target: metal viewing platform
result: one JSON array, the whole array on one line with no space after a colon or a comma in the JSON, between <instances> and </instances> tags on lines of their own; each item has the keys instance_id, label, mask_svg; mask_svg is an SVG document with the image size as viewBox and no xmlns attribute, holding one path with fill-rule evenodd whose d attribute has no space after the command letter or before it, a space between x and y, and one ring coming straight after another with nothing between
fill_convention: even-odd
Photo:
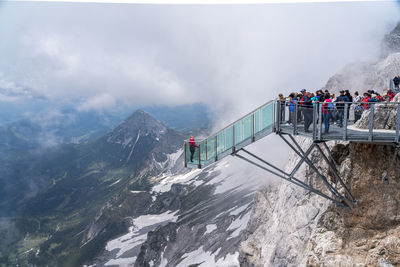
<instances>
[{"instance_id":1,"label":"metal viewing platform","mask_svg":"<svg viewBox=\"0 0 400 267\"><path fill-rule=\"evenodd\" d=\"M352 206L356 201L340 177L337 165L326 143L328 141L347 141L367 143L379 143L392 144L396 146L395 153L392 158L389 169L393 166L399 147L400 121L400 103L388 102L350 103L341 103L337 105L342 114L343 124L330 122L329 131L325 134L323 117L319 115L323 113L323 103L314 103L308 108L302 107L301 103L277 100L272 100L237 120L216 133L200 141L196 141L197 146L192 156L189 140L184 142L185 167L194 168L202 168L230 155L240 158L288 181L313 192L342 206ZM288 146L301 158L291 173L287 173L246 150L245 147L272 133L279 135ZM296 178L295 174L303 163L307 163L323 182L330 192L330 196L318 190ZM336 178L335 185L326 178L311 161L308 157L314 149L317 149L321 156L326 162ZM312 145L304 152L293 136L302 136L313 140ZM363 105L363 113L359 127L354 124L354 109L355 105ZM307 113L313 118L307 131L304 127L304 120L302 114ZM378 123L384 125L390 124L390 129L377 129ZM387 170L383 175L383 179L387 180Z\"/></svg>"}]
</instances>

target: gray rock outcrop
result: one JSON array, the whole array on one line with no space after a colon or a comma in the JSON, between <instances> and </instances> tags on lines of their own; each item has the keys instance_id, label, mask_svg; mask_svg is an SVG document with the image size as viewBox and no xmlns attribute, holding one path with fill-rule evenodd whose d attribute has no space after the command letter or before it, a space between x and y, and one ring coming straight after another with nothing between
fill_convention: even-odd
<instances>
[{"instance_id":1,"label":"gray rock outcrop","mask_svg":"<svg viewBox=\"0 0 400 267\"><path fill-rule=\"evenodd\" d=\"M374 109L373 118L373 129L379 129L396 130L396 124L398 108L398 103L380 103L371 105L370 109L366 109L362 114L361 119L356 123L356 127L362 129L369 129L371 112L372 107Z\"/></svg>"}]
</instances>

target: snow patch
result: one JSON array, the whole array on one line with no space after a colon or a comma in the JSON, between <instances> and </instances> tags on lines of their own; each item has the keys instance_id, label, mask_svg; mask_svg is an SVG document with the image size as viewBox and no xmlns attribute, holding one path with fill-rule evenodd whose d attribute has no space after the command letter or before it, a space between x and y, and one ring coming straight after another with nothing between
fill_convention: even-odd
<instances>
[{"instance_id":1,"label":"snow patch","mask_svg":"<svg viewBox=\"0 0 400 267\"><path fill-rule=\"evenodd\" d=\"M137 137L135 143L133 145L129 155L126 162L127 162L129 161L131 157L135 147L140 137L140 129L139 129Z\"/></svg>"},{"instance_id":2,"label":"snow patch","mask_svg":"<svg viewBox=\"0 0 400 267\"><path fill-rule=\"evenodd\" d=\"M229 238L233 238L239 236L240 232L243 230L245 230L250 219L251 212L249 211L244 215L238 218L231 223L227 229L228 230L234 230L233 234L232 232Z\"/></svg>"},{"instance_id":3,"label":"snow patch","mask_svg":"<svg viewBox=\"0 0 400 267\"><path fill-rule=\"evenodd\" d=\"M136 218L132 219L133 226L129 227L129 232L121 237L115 239L108 242L106 246L107 251L119 250L116 254L116 258L108 261L105 265L109 265L130 266L136 261L136 257L124 258L120 258L124 253L140 245L147 240L147 233L141 233L140 230L145 227L152 226L154 225L154 228L161 223L176 222L178 216L176 216L178 211L172 212L168 211L161 214L153 214L140 216ZM149 231L154 229L147 229Z\"/></svg>"},{"instance_id":4,"label":"snow patch","mask_svg":"<svg viewBox=\"0 0 400 267\"><path fill-rule=\"evenodd\" d=\"M110 185L108 186L110 187L120 182L121 179L119 179Z\"/></svg>"},{"instance_id":5,"label":"snow patch","mask_svg":"<svg viewBox=\"0 0 400 267\"><path fill-rule=\"evenodd\" d=\"M134 194L145 192L147 191L135 191L131 190L130 192Z\"/></svg>"},{"instance_id":6,"label":"snow patch","mask_svg":"<svg viewBox=\"0 0 400 267\"><path fill-rule=\"evenodd\" d=\"M229 254L227 255L223 258L221 258L217 261L215 261L215 256L213 256L211 252L205 251L204 251L203 247L201 247L196 250L189 253L187 253L182 256L183 260L176 266L179 267L186 267L192 264L199 264L199 266L205 266L203 267L210 266L220 267L229 266L239 266L239 253L237 252L234 254Z\"/></svg>"},{"instance_id":7,"label":"snow patch","mask_svg":"<svg viewBox=\"0 0 400 267\"><path fill-rule=\"evenodd\" d=\"M217 225L215 224L210 224L212 225L207 225L206 228L206 232L203 234L207 234L213 232L216 228L217 230Z\"/></svg>"},{"instance_id":8,"label":"snow patch","mask_svg":"<svg viewBox=\"0 0 400 267\"><path fill-rule=\"evenodd\" d=\"M125 258L113 259L109 261L104 265L107 266L113 266L118 265L120 267L126 267L133 266L133 264L136 260L137 257L133 257L129 258Z\"/></svg>"},{"instance_id":9,"label":"snow patch","mask_svg":"<svg viewBox=\"0 0 400 267\"><path fill-rule=\"evenodd\" d=\"M157 185L152 188L152 192L156 192L161 193L170 191L172 184L179 183L187 183L187 182L192 180L195 176L199 174L202 171L199 169L197 169L182 175L170 176L168 176L160 181Z\"/></svg>"},{"instance_id":10,"label":"snow patch","mask_svg":"<svg viewBox=\"0 0 400 267\"><path fill-rule=\"evenodd\" d=\"M238 216L236 215L238 215L245 210L247 210L245 209L249 206L247 205L243 205L245 206L242 206L238 208L234 208L230 213L230 215Z\"/></svg>"},{"instance_id":11,"label":"snow patch","mask_svg":"<svg viewBox=\"0 0 400 267\"><path fill-rule=\"evenodd\" d=\"M168 260L165 258L163 256L164 253L162 253L161 256L160 267L166 267L167 263L168 265Z\"/></svg>"}]
</instances>

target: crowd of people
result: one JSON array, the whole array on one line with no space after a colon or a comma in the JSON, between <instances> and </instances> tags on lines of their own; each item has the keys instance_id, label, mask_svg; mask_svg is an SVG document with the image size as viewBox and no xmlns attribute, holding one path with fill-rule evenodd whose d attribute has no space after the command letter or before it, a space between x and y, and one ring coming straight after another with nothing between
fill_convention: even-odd
<instances>
[{"instance_id":1,"label":"crowd of people","mask_svg":"<svg viewBox=\"0 0 400 267\"><path fill-rule=\"evenodd\" d=\"M330 124L338 124L339 127L343 127L343 120L349 120L350 110L353 109L354 113L354 123L360 119L364 110L370 109L370 103L383 102L390 102L395 98L396 94L389 88L382 96L377 91L370 90L366 92L361 96L357 90L352 96L348 90L341 90L339 95L337 96L327 90L318 90L314 93L310 92L303 88L299 93L291 93L288 97L284 97L283 94L279 94L279 99L281 102L281 113L282 122L284 118L285 105L289 111L289 114L287 123L294 124L295 118L298 122L304 120L304 132L310 132L309 128L313 121L313 107L318 106L317 111L318 117L323 120L325 128L325 133L329 133L329 128ZM319 116L320 109L320 105L322 105L322 116ZM297 119L295 116L295 108L297 105ZM344 119L345 113L347 117Z\"/></svg>"}]
</instances>

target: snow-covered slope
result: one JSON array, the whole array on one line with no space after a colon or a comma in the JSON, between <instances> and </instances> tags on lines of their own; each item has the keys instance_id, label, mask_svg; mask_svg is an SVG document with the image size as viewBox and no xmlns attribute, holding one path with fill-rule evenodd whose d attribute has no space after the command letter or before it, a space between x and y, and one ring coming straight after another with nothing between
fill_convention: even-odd
<instances>
[{"instance_id":1,"label":"snow-covered slope","mask_svg":"<svg viewBox=\"0 0 400 267\"><path fill-rule=\"evenodd\" d=\"M108 242L103 253L96 259L95 266L187 266L194 263L200 266L239 266L239 246L245 237L245 230L249 221L253 203L254 195L260 187L277 180L272 178L265 172L235 157L228 157L204 169L179 169L177 165L183 165L181 150L167 156L170 160L164 164L167 168L161 175L151 178L152 188L148 191L129 191L133 195L142 195L143 199L153 199L147 214L129 216L127 219L131 225L127 233ZM257 150L256 146L249 149Z\"/></svg>"}]
</instances>

